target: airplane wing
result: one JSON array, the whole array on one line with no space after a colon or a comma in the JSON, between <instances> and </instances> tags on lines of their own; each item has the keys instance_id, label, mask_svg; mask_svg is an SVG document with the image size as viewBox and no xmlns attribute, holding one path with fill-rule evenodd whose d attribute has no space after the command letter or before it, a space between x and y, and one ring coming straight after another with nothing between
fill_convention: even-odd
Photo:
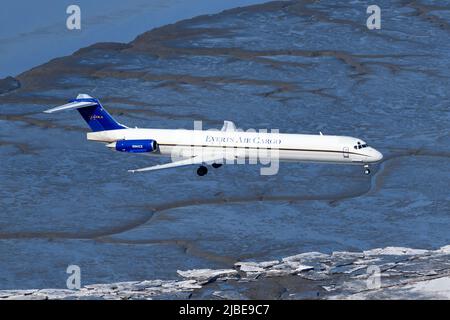
<instances>
[{"instance_id":1,"label":"airplane wing","mask_svg":"<svg viewBox=\"0 0 450 320\"><path fill-rule=\"evenodd\" d=\"M224 154L210 154L212 155L201 156L203 155L194 156L194 157L177 161L160 165L131 170L127 171L133 173L138 172L151 171L171 168L185 166L198 164L202 164L208 162L223 161Z\"/></svg>"},{"instance_id":2,"label":"airplane wing","mask_svg":"<svg viewBox=\"0 0 450 320\"><path fill-rule=\"evenodd\" d=\"M237 128L233 121L224 120L224 124L221 130L221 131L228 132L232 132L237 131Z\"/></svg>"}]
</instances>

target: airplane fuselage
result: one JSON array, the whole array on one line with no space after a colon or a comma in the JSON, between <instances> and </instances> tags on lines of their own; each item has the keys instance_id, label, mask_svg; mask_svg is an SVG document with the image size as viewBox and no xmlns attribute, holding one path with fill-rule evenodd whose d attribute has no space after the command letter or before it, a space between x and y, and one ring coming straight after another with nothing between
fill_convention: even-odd
<instances>
[{"instance_id":1,"label":"airplane fuselage","mask_svg":"<svg viewBox=\"0 0 450 320\"><path fill-rule=\"evenodd\" d=\"M121 140L137 140L154 139L158 145L158 151L148 155L152 155L186 157L190 156L194 150L199 150L204 153L219 153L226 149L239 158L251 159L256 156L263 157L266 153L268 158L272 150L276 151L279 161L319 162L351 164L366 164L376 162L382 159L381 153L371 147L358 147L366 145L364 141L357 138L345 136L297 134L268 133L262 132L224 131L172 129L152 129L131 128L127 129L92 132L87 133L88 140L110 143Z\"/></svg>"}]
</instances>

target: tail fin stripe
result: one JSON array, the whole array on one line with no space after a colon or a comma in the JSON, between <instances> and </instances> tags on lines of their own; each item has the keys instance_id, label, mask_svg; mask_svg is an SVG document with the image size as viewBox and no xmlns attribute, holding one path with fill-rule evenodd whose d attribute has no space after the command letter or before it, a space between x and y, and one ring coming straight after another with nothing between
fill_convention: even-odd
<instances>
[{"instance_id":1,"label":"tail fin stripe","mask_svg":"<svg viewBox=\"0 0 450 320\"><path fill-rule=\"evenodd\" d=\"M68 104L57 107L44 111L46 113L52 113L57 111L77 109L83 118L94 132L101 131L109 130L126 129L127 127L117 122L102 106L99 100L93 98L88 95L79 94L76 99L70 100Z\"/></svg>"}]
</instances>

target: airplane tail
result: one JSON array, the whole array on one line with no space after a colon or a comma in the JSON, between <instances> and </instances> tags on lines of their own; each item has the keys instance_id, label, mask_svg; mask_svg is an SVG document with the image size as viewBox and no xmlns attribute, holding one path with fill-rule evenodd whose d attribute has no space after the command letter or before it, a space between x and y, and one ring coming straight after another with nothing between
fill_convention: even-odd
<instances>
[{"instance_id":1,"label":"airplane tail","mask_svg":"<svg viewBox=\"0 0 450 320\"><path fill-rule=\"evenodd\" d=\"M77 109L78 111L89 126L93 132L109 130L126 129L127 127L117 122L102 106L99 100L92 97L86 94L79 94L75 99L69 100L69 103L64 105L60 106L44 111L46 113L51 113L64 110L70 110Z\"/></svg>"}]
</instances>

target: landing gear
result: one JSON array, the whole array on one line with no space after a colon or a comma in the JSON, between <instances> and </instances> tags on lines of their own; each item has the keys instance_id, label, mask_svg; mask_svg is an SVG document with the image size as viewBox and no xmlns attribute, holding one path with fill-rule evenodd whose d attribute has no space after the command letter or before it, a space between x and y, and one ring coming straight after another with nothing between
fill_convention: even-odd
<instances>
[{"instance_id":1,"label":"landing gear","mask_svg":"<svg viewBox=\"0 0 450 320\"><path fill-rule=\"evenodd\" d=\"M197 173L199 176L203 176L206 175L208 171L207 167L203 166L201 166L197 169Z\"/></svg>"},{"instance_id":2,"label":"landing gear","mask_svg":"<svg viewBox=\"0 0 450 320\"><path fill-rule=\"evenodd\" d=\"M364 165L364 174L366 175L370 175L371 172L369 168L369 165Z\"/></svg>"},{"instance_id":3,"label":"landing gear","mask_svg":"<svg viewBox=\"0 0 450 320\"><path fill-rule=\"evenodd\" d=\"M212 167L216 169L221 167L223 165L219 163L214 163L213 162Z\"/></svg>"}]
</instances>

